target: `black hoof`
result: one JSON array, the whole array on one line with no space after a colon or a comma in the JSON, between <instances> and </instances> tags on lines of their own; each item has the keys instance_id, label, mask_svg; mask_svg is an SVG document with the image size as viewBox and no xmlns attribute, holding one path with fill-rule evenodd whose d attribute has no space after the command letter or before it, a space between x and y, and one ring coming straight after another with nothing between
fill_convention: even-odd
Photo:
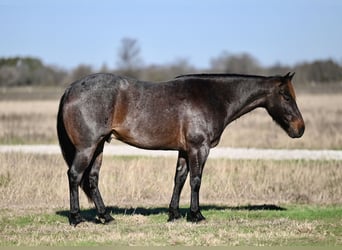
<instances>
[{"instance_id":1,"label":"black hoof","mask_svg":"<svg viewBox=\"0 0 342 250\"><path fill-rule=\"evenodd\" d=\"M177 209L169 208L169 215L168 222L172 222L182 218L181 213L180 215L179 209Z\"/></svg>"},{"instance_id":2,"label":"black hoof","mask_svg":"<svg viewBox=\"0 0 342 250\"><path fill-rule=\"evenodd\" d=\"M74 214L70 213L69 217L69 221L70 225L75 226L75 227L80 223L85 221L85 219L78 213Z\"/></svg>"},{"instance_id":3,"label":"black hoof","mask_svg":"<svg viewBox=\"0 0 342 250\"><path fill-rule=\"evenodd\" d=\"M195 212L191 211L190 212L190 213L187 219L188 221L193 222L198 222L206 220L204 219L206 218L202 215L200 211Z\"/></svg>"},{"instance_id":4,"label":"black hoof","mask_svg":"<svg viewBox=\"0 0 342 250\"><path fill-rule=\"evenodd\" d=\"M102 224L108 224L115 221L113 217L108 213L103 214L98 216L99 220Z\"/></svg>"}]
</instances>

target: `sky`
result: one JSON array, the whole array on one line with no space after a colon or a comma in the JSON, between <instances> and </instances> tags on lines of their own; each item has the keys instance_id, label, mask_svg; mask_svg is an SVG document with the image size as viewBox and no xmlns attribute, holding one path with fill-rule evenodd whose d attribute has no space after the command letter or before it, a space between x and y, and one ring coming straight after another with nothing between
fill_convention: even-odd
<instances>
[{"instance_id":1,"label":"sky","mask_svg":"<svg viewBox=\"0 0 342 250\"><path fill-rule=\"evenodd\" d=\"M332 59L342 63L342 0L193 0L92 0L0 0L0 57L25 56L39 57L44 63L67 69L73 68L81 64L87 64L98 70L104 64L111 68L116 68L118 60L118 52L123 38L137 39L141 51L140 55L144 64L170 64L182 59L188 60L190 64L198 68L209 68L211 60L225 52L232 54L247 53L256 58L262 66L270 66L277 63L285 65L293 65L301 62L322 59Z\"/></svg>"}]
</instances>

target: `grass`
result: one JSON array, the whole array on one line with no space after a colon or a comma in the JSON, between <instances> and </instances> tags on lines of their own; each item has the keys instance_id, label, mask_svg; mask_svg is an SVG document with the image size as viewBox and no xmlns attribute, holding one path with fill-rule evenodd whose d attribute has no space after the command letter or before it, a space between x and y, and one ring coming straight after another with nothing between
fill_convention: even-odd
<instances>
[{"instance_id":1,"label":"grass","mask_svg":"<svg viewBox=\"0 0 342 250\"><path fill-rule=\"evenodd\" d=\"M234 206L245 204L316 204L320 205L333 204L342 204L342 189L340 184L342 180L341 161L288 161L209 159L204 170L200 200L208 204L224 204ZM61 156L51 155L39 155L15 153L0 154L1 167L0 172L0 209L14 206L19 207L32 208L46 207L47 203L51 208L69 206L68 187L66 172L67 168ZM151 206L157 204L167 204L171 196L175 169L176 159L165 157L158 158L138 157L105 157L100 174L100 189L106 203L125 207L137 204L145 206ZM181 199L181 204L189 204L190 189L188 181L184 188ZM81 194L81 204L85 207L89 206L87 199Z\"/></svg>"},{"instance_id":2,"label":"grass","mask_svg":"<svg viewBox=\"0 0 342 250\"><path fill-rule=\"evenodd\" d=\"M184 218L174 223L167 223L167 209L172 190L175 159L171 158L125 157L105 157L100 176L100 187L104 199L116 221L108 225L97 224L95 209L81 192L82 215L86 218L86 222L74 228L68 225L69 198L65 164L60 156L50 155L36 155L17 153L0 154L1 167L0 172L0 246L92 246L96 245L149 246L172 246L176 245L197 246L312 246L333 246L342 244L342 181L341 161L285 161L209 159L204 172L201 194L202 211L207 220L202 223L195 224L187 222L185 218L189 208L189 183L186 183L181 199L181 212Z\"/></svg>"},{"instance_id":3,"label":"grass","mask_svg":"<svg viewBox=\"0 0 342 250\"><path fill-rule=\"evenodd\" d=\"M56 122L56 117L58 105L58 101L7 101L3 102L0 102L0 144L18 144L57 143Z\"/></svg>"},{"instance_id":4,"label":"grass","mask_svg":"<svg viewBox=\"0 0 342 250\"><path fill-rule=\"evenodd\" d=\"M316 149L342 149L342 133L339 132L342 125L342 121L340 118L342 114L342 94L302 94L297 97L298 103L306 123L306 130L304 136L300 139L295 140L288 137L272 120L264 110L256 110L244 116L230 124L224 132L219 146L242 147L273 148L293 148ZM58 107L58 99L40 100L5 100L1 99L0 104L0 144L36 144L57 143L56 128L56 115ZM116 143L114 139L112 143Z\"/></svg>"},{"instance_id":5,"label":"grass","mask_svg":"<svg viewBox=\"0 0 342 250\"><path fill-rule=\"evenodd\" d=\"M183 219L174 223L165 222L166 216L164 207L159 213L146 214L132 211L125 212L121 209L113 209L112 212L116 219L115 223L104 225L91 221L86 222L75 228L67 225L67 218L58 211L54 213L33 213L25 215L16 216L14 211L0 211L1 218L0 222L0 245L5 246L104 246L112 245L120 246L175 246L179 245L192 246L280 246L333 246L342 244L342 208L333 206L318 207L310 206L289 206L284 210L252 210L235 208L213 207L208 206L203 208L203 213L208 219L204 222L196 224L190 223ZM85 214L94 214L94 210L86 210Z\"/></svg>"}]
</instances>

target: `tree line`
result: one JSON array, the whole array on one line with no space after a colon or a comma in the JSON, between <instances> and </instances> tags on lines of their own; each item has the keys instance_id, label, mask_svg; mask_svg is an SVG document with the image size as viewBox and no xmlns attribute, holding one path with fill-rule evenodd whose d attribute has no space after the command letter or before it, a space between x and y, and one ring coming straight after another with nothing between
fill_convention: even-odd
<instances>
[{"instance_id":1,"label":"tree line","mask_svg":"<svg viewBox=\"0 0 342 250\"><path fill-rule=\"evenodd\" d=\"M173 78L178 75L190 73L230 73L268 75L281 75L290 71L296 73L296 83L306 85L315 85L338 84L342 83L342 64L331 59L319 60L309 62L304 62L291 66L283 65L278 63L269 67L262 66L257 59L248 53L236 54L232 54L224 51L210 60L210 67L206 69L199 69L189 63L188 59L180 59L172 63L163 65L144 65L143 61L140 55L141 50L137 40L129 38L124 38L118 51L117 58L117 65L115 69L109 69L105 64L98 72L103 72L121 74L144 80L155 81L161 81ZM4 87L17 86L30 86L34 85L43 86L64 86L81 77L95 72L91 66L87 65L80 65L71 70L67 70L54 66L44 64L39 58L29 57L13 57L9 58L0 58L0 86Z\"/></svg>"}]
</instances>

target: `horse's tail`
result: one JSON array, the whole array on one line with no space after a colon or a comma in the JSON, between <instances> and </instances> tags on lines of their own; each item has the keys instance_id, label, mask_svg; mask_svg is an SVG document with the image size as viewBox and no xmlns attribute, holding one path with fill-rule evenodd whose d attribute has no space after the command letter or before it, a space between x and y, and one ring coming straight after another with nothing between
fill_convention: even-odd
<instances>
[{"instance_id":1,"label":"horse's tail","mask_svg":"<svg viewBox=\"0 0 342 250\"><path fill-rule=\"evenodd\" d=\"M70 168L73 162L75 156L75 152L76 152L75 148L69 137L65 128L63 116L63 110L65 99L65 97L66 93L64 93L60 101L57 117L57 131L59 143L62 153L63 156L69 168Z\"/></svg>"},{"instance_id":2,"label":"horse's tail","mask_svg":"<svg viewBox=\"0 0 342 250\"><path fill-rule=\"evenodd\" d=\"M75 157L76 151L75 147L71 141L69 137L65 128L63 116L63 109L65 101L65 97L66 93L64 93L64 94L61 98L58 111L57 118L57 130L58 138L62 154L69 168L72 166ZM86 195L89 201L92 201L89 181L87 176L89 176L90 168L87 168L85 172L79 185L82 188Z\"/></svg>"}]
</instances>

